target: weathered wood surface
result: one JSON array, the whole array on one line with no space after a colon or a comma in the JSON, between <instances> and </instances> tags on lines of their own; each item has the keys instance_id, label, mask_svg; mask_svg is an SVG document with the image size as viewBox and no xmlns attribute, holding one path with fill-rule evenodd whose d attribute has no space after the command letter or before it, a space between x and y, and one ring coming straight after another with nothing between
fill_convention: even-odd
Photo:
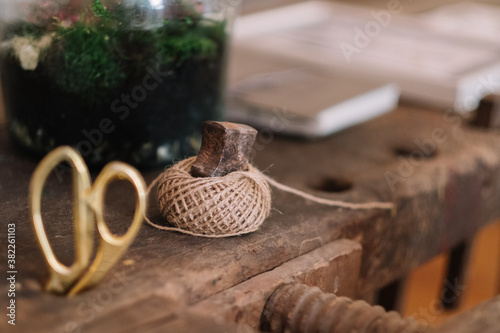
<instances>
[{"instance_id":1,"label":"weathered wood surface","mask_svg":"<svg viewBox=\"0 0 500 333\"><path fill-rule=\"evenodd\" d=\"M190 312L199 316L215 316L227 322L235 323L241 328L260 329L261 315L267 300L275 290L283 284L296 283L302 283L320 288L323 292L335 293L340 296L355 297L361 261L361 246L356 242L348 240L338 240L323 246L306 254L287 262L281 266L252 278L238 285L202 301L190 308Z\"/></svg>"},{"instance_id":2,"label":"weathered wood surface","mask_svg":"<svg viewBox=\"0 0 500 333\"><path fill-rule=\"evenodd\" d=\"M140 331L135 330L129 331L134 333L138 332L157 333L203 332L204 333L257 333L249 327L225 322L214 316L206 317L200 317L191 313L186 313L170 320L157 323L149 327L145 327Z\"/></svg>"},{"instance_id":3,"label":"weathered wood surface","mask_svg":"<svg viewBox=\"0 0 500 333\"><path fill-rule=\"evenodd\" d=\"M495 94L491 94L486 96L482 98L476 111L475 112L474 116L471 120L471 125L479 127L488 128L498 128L500 125L500 95Z\"/></svg>"},{"instance_id":4,"label":"weathered wood surface","mask_svg":"<svg viewBox=\"0 0 500 333\"><path fill-rule=\"evenodd\" d=\"M0 142L0 180L2 223L0 238L5 245L8 223L16 223L18 284L17 299L17 329L21 332L99 332L103 326L110 332L128 330L167 321L185 308L341 237L357 241L363 245L359 294L366 294L402 277L415 267L473 235L482 226L500 216L500 134L494 131L469 128L454 115L404 108L395 112L317 142L308 142L279 138L267 130L258 135L255 147L257 154L256 165L277 180L293 187L329 198L355 202L378 201L394 201L398 207L397 215L382 210L356 211L324 207L276 190L273 194L273 205L276 209L260 230L250 235L225 239L205 239L169 232L164 232L145 226L123 259L96 288L70 299L42 292L41 286L47 272L31 228L27 197L29 179L37 162L13 149L2 130ZM56 252L64 263L70 263L73 253L70 174L61 172L62 183L55 177L49 181L43 205L44 219L48 233ZM117 184L108 191L107 219L114 231L123 232L130 222L134 207L132 191ZM337 179L348 180L353 188L343 187L340 193L326 193L312 188L334 191L336 186L318 186L318 184L334 185ZM420 161L418 151L430 148L432 141L437 153L434 157ZM409 157L396 156L395 150L415 152L413 164L407 161ZM392 190L386 178L389 172L399 177ZM0 256L1 268L5 267L7 251L1 251ZM160 171L143 173L150 182ZM5 309L7 297L1 296L0 307ZM1 333L8 328L3 319L0 323ZM153 219L158 221L157 212L152 212ZM0 289L5 290L6 283L3 279ZM285 113L280 121L287 121Z\"/></svg>"},{"instance_id":5,"label":"weathered wood surface","mask_svg":"<svg viewBox=\"0 0 500 333\"><path fill-rule=\"evenodd\" d=\"M462 314L458 315L452 317L436 329L434 333L469 333L473 332L488 333L498 333L500 330L500 296L497 297L482 303L468 311Z\"/></svg>"}]
</instances>

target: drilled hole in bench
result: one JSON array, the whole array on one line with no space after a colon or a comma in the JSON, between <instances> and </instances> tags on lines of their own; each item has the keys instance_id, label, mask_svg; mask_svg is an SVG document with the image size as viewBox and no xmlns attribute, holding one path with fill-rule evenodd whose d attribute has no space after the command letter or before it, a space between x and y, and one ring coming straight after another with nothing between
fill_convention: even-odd
<instances>
[{"instance_id":1,"label":"drilled hole in bench","mask_svg":"<svg viewBox=\"0 0 500 333\"><path fill-rule=\"evenodd\" d=\"M415 145L411 147L409 146L403 146L394 148L394 153L398 156L409 158L412 158L420 160L424 160L432 158L436 156L437 152L435 147L428 146L424 146L420 147Z\"/></svg>"},{"instance_id":2,"label":"drilled hole in bench","mask_svg":"<svg viewBox=\"0 0 500 333\"><path fill-rule=\"evenodd\" d=\"M353 188L353 182L347 179L343 178L325 177L320 178L311 180L309 183L309 187L315 190L332 193L338 193L347 191Z\"/></svg>"}]
</instances>

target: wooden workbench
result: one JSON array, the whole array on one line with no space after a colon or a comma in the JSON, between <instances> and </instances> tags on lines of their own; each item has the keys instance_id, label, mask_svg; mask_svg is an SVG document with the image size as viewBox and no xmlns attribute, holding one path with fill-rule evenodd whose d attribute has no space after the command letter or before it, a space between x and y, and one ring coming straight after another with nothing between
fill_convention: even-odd
<instances>
[{"instance_id":1,"label":"wooden workbench","mask_svg":"<svg viewBox=\"0 0 500 333\"><path fill-rule=\"evenodd\" d=\"M277 190L273 191L273 213L259 231L249 235L224 239L205 239L143 227L137 239L121 261L96 288L70 299L42 292L42 287L47 271L31 227L27 193L29 179L38 162L13 149L3 128L0 135L1 240L7 239L7 224L16 223L17 265L17 306L16 329L21 332L134 332L177 324L187 312L198 307L201 313L207 313L200 304L211 304L210 299L274 269L295 258L295 268L282 269L281 280L300 271L318 273L318 263L338 262L329 272L327 280L322 272L321 281L327 286L336 281L332 291L357 298L366 296L399 279L424 262L472 237L482 227L500 216L500 134L496 131L471 128L457 116L413 107L402 107L390 114L316 142L306 142L273 136L257 138L255 165L280 182L316 195L353 202L390 201L397 205L397 214L381 210L353 211L322 206ZM71 263L73 252L70 174L62 174L62 183L54 176L48 183L43 203L44 221L56 253L65 264ZM133 193L118 184L109 188L106 215L112 230L122 232L127 228L133 213ZM252 321L258 314L243 306L238 309L236 298L234 306L211 307L213 317L242 319L250 327L259 325ZM424 160L411 160L405 154L423 150L414 140L434 145L436 152ZM252 287L257 293L259 286L263 290L261 298L266 297L269 287L262 283ZM149 183L161 171L148 171L143 174ZM392 190L386 177L399 177ZM0 258L3 268L6 261L6 251L1 251ZM6 321L1 320L0 331L5 333ZM6 309L5 297L1 297L0 308ZM3 279L0 290L7 290ZM151 214L158 221L154 208Z\"/></svg>"},{"instance_id":2,"label":"wooden workbench","mask_svg":"<svg viewBox=\"0 0 500 333\"><path fill-rule=\"evenodd\" d=\"M7 239L7 224L16 224L17 263L16 306L16 328L6 324L5 313L7 297L0 296L1 315L0 332L229 332L248 333L257 328L264 301L280 283L298 281L320 286L326 291L371 301L378 290L404 277L412 270L442 252L459 247L471 239L480 228L500 217L500 135L498 131L472 128L463 120L444 111L405 106L390 114L319 141L307 142L282 137L262 135L257 141L255 165L280 182L316 195L355 202L376 201L392 201L398 206L396 215L382 210L352 211L321 206L274 189L272 215L257 233L225 239L203 239L171 232L164 232L145 226L128 252L97 287L71 299L46 293L42 289L47 271L32 231L27 197L29 180L37 162L17 151L7 139L2 111L0 115L0 245ZM45 190L44 219L52 243L62 263L71 264L73 252L70 175L62 174L62 182L54 176ZM122 232L129 226L132 213L132 191L118 184L111 187L108 196L107 218L113 231ZM245 2L244 12L248 13L301 0L254 0ZM423 152L415 140L434 144L436 152L423 161L410 160L410 154ZM478 317L477 311L444 328L451 332L466 328ZM411 12L427 9L445 1L406 2L405 10ZM491 309L498 311L499 298L486 310L478 309L492 323ZM387 1L356 0L357 3L385 6ZM0 253L0 267L4 270L8 252L3 249ZM159 174L158 170L143 173L148 183ZM7 282L2 278L0 289L6 294ZM153 206L154 221L159 221Z\"/></svg>"}]
</instances>

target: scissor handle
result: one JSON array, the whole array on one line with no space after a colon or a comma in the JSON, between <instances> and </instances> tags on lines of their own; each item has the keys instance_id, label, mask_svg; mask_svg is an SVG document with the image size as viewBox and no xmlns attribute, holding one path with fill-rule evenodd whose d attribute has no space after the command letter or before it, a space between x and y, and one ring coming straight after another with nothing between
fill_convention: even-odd
<instances>
[{"instance_id":1,"label":"scissor handle","mask_svg":"<svg viewBox=\"0 0 500 333\"><path fill-rule=\"evenodd\" d=\"M41 162L36 169L31 179L29 190L32 216L32 220L37 238L42 251L49 268L50 275L45 288L49 292L63 293L67 292L88 265L92 253L94 225L91 209L84 201L84 194L90 189L91 181L89 172L81 155L72 148L64 146L56 149L47 155ZM57 259L49 242L43 223L41 211L41 206L42 192L48 177L53 170L57 165L64 161L68 162L73 171L72 175L73 183L73 200L75 244L75 259L73 264L68 268Z\"/></svg>"},{"instance_id":2,"label":"scissor handle","mask_svg":"<svg viewBox=\"0 0 500 333\"><path fill-rule=\"evenodd\" d=\"M92 286L98 283L128 248L136 236L142 224L146 209L146 198L147 196L145 183L138 171L130 166L120 162L113 162L106 165L85 197L86 202L92 209L96 218L98 231L101 237L99 248L95 259L88 271L85 274L69 292L69 296L76 294L82 290ZM116 236L108 228L103 216L105 201L105 196L108 185L115 179L124 179L131 182L136 192L136 207L134 217L131 225L128 231L122 236Z\"/></svg>"}]
</instances>

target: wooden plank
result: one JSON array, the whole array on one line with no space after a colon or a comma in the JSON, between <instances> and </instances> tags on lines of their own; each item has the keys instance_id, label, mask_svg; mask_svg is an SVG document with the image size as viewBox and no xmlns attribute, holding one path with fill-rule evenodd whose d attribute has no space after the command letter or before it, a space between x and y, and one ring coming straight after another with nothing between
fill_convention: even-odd
<instances>
[{"instance_id":1,"label":"wooden plank","mask_svg":"<svg viewBox=\"0 0 500 333\"><path fill-rule=\"evenodd\" d=\"M347 240L339 240L323 246L311 252L290 261L275 269L252 278L236 286L205 300L190 308L190 312L204 316L214 316L228 322L235 322L241 327L249 327L255 330L259 329L261 315L267 300L274 291L281 285L291 283L302 283L312 286L317 286L325 292L334 293L340 296L354 297L356 293L361 259L361 247L358 243Z\"/></svg>"},{"instance_id":2,"label":"wooden plank","mask_svg":"<svg viewBox=\"0 0 500 333\"><path fill-rule=\"evenodd\" d=\"M499 196L494 184L498 184L499 178L497 146L491 141L483 146L476 141L495 137L493 133L474 131L460 126L461 119L448 113L422 113L406 109L357 127L320 142L289 142L275 140L268 146L263 145L261 156L264 167L273 165L270 171L278 180L301 190L309 190L309 182L318 178L329 179L348 179L354 183L354 188L340 193L315 193L333 198L346 199L352 201L387 200L394 199L398 205L398 214L392 220L388 215L374 223L360 223L363 227L357 228L353 222L348 232L353 239L360 239L365 250L362 272L367 288L381 287L404 275L396 275L402 271L408 272L420 262L425 262L436 254L473 235L487 221L493 221L498 211ZM436 156L419 162L418 155L433 145L437 151ZM396 155L395 150L405 145L409 152L415 152L417 157ZM279 154L293 157L293 169L289 164L290 158L272 159ZM324 157L324 151L332 151L332 157ZM364 212L347 212L343 214L364 214ZM318 207L317 213L321 214L322 208ZM306 151L304 158L298 157ZM392 190L389 182L394 184Z\"/></svg>"},{"instance_id":3,"label":"wooden plank","mask_svg":"<svg viewBox=\"0 0 500 333\"><path fill-rule=\"evenodd\" d=\"M499 296L482 303L468 311L459 315L455 315L449 319L442 325L435 330L436 333L468 333L472 332L491 333L495 333L499 332L500 296Z\"/></svg>"},{"instance_id":4,"label":"wooden plank","mask_svg":"<svg viewBox=\"0 0 500 333\"><path fill-rule=\"evenodd\" d=\"M323 197L353 202L394 201L398 207L397 216L381 210L353 211L321 206L279 191L273 190L273 206L275 210L259 231L249 235L225 239L204 239L144 227L121 263L114 268L98 287L70 299L45 293L41 289L46 271L31 228L27 197L29 179L37 161L17 152L10 144L3 130L0 137L0 210L3 215L3 225L16 223L19 289L16 294L19 329L41 332L65 332L90 327L94 321L105 321L128 306L141 311L146 299L157 297L167 304L155 313L144 312L144 316L154 318L172 316L187 307L333 241L343 238L359 241L363 247L360 294L369 293L403 276L415 267L473 235L482 226L500 216L500 157L500 137L493 133L458 126L455 116L409 108L402 108L393 113L316 142L296 141L278 137L278 129L269 128L258 135L255 147L257 154L256 165L282 183ZM47 231L57 254L64 263L70 263L73 253L70 175L62 170L59 176L49 180L43 204ZM106 215L113 231L122 232L129 226L133 212L132 190L118 185L108 190ZM407 156L396 156L395 149L404 145L415 145L415 139L421 144L435 144L437 155L414 166ZM348 179L353 185L340 192L323 192L313 189L310 185L337 179ZM129 321L118 323L114 330L129 327L135 319L131 317ZM159 172L144 172L148 182L157 176ZM388 171L399 177L396 182L387 180ZM151 211L154 221L161 223L157 212ZM0 239L6 239L6 227L0 230ZM0 252L0 262L6 262L6 252ZM6 306L5 298L0 298L0 306ZM276 121L287 123L286 115ZM0 331L4 328L5 322L0 322Z\"/></svg>"},{"instance_id":5,"label":"wooden plank","mask_svg":"<svg viewBox=\"0 0 500 333\"><path fill-rule=\"evenodd\" d=\"M243 327L230 323L223 322L217 318L211 317L200 317L189 314L178 316L173 320L157 326L148 328L140 332L159 333L171 332L180 333L184 332L188 333L192 332L215 333L228 333L232 332L239 333L257 333L248 327ZM135 332L139 331L130 331Z\"/></svg>"}]
</instances>

